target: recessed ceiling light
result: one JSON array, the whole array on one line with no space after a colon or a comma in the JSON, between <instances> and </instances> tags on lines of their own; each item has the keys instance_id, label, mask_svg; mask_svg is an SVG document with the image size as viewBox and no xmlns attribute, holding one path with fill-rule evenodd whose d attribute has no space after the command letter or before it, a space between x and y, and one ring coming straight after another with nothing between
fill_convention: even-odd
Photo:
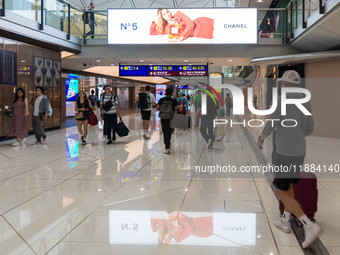
<instances>
[{"instance_id":1,"label":"recessed ceiling light","mask_svg":"<svg viewBox=\"0 0 340 255\"><path fill-rule=\"evenodd\" d=\"M140 62L144 62L144 60L140 60Z\"/></svg>"},{"instance_id":2,"label":"recessed ceiling light","mask_svg":"<svg viewBox=\"0 0 340 255\"><path fill-rule=\"evenodd\" d=\"M264 2L261 0L257 0L257 2Z\"/></svg>"},{"instance_id":3,"label":"recessed ceiling light","mask_svg":"<svg viewBox=\"0 0 340 255\"><path fill-rule=\"evenodd\" d=\"M96 60L96 62L101 62L101 60Z\"/></svg>"},{"instance_id":4,"label":"recessed ceiling light","mask_svg":"<svg viewBox=\"0 0 340 255\"><path fill-rule=\"evenodd\" d=\"M140 188L140 191L144 191L144 188Z\"/></svg>"},{"instance_id":5,"label":"recessed ceiling light","mask_svg":"<svg viewBox=\"0 0 340 255\"><path fill-rule=\"evenodd\" d=\"M232 60L230 59L227 61L232 62Z\"/></svg>"},{"instance_id":6,"label":"recessed ceiling light","mask_svg":"<svg viewBox=\"0 0 340 255\"><path fill-rule=\"evenodd\" d=\"M184 60L184 62L188 62L188 60Z\"/></svg>"},{"instance_id":7,"label":"recessed ceiling light","mask_svg":"<svg viewBox=\"0 0 340 255\"><path fill-rule=\"evenodd\" d=\"M232 191L233 190L229 188L228 191Z\"/></svg>"}]
</instances>

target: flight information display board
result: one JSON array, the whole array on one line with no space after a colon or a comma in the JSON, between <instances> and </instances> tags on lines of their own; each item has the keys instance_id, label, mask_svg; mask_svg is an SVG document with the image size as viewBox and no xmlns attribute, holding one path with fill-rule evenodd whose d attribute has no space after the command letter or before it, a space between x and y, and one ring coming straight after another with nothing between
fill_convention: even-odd
<instances>
[{"instance_id":1,"label":"flight information display board","mask_svg":"<svg viewBox=\"0 0 340 255\"><path fill-rule=\"evenodd\" d=\"M160 77L179 76L208 76L208 65L154 65L150 66L142 65L119 65L119 76L156 76Z\"/></svg>"}]
</instances>

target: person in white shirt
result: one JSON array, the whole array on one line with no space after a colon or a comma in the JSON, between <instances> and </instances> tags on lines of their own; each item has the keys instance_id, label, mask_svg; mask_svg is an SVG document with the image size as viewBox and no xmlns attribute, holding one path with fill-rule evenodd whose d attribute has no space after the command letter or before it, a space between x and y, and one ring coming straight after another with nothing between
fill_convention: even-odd
<instances>
[{"instance_id":1,"label":"person in white shirt","mask_svg":"<svg viewBox=\"0 0 340 255\"><path fill-rule=\"evenodd\" d=\"M47 120L48 115L47 117L49 106L49 102L47 97L43 95L44 89L44 88L39 86L35 88L35 96L32 112L33 116L32 117L32 124L34 133L36 138L36 142L33 144L42 144L46 143L47 137L44 131L43 126L43 122Z\"/></svg>"},{"instance_id":2,"label":"person in white shirt","mask_svg":"<svg viewBox=\"0 0 340 255\"><path fill-rule=\"evenodd\" d=\"M150 87L148 84L145 88L146 91L142 93L139 93L139 104L141 108L141 112L143 123L144 137L145 139L149 139L151 138L149 134L148 135L149 128L149 124L152 110L153 109L151 108L156 106L156 102L155 97L151 92L150 94Z\"/></svg>"}]
</instances>

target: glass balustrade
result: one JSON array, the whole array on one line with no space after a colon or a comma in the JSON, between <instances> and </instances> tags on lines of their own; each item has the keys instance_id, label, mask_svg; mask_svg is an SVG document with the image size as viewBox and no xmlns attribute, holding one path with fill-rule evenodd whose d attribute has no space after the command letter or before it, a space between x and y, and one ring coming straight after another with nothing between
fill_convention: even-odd
<instances>
[{"instance_id":1,"label":"glass balustrade","mask_svg":"<svg viewBox=\"0 0 340 255\"><path fill-rule=\"evenodd\" d=\"M37 22L41 22L41 1L31 0L5 0L5 10L16 14L26 18Z\"/></svg>"},{"instance_id":2,"label":"glass balustrade","mask_svg":"<svg viewBox=\"0 0 340 255\"><path fill-rule=\"evenodd\" d=\"M41 8L43 8L43 20L44 25L54 28L73 36L84 40L85 44L87 40L98 39L106 39L108 34L107 27L107 14L106 10L85 11L78 8L63 0L4 0L0 0L0 8L1 10L3 1L5 2L6 11L13 13L37 22L41 24ZM319 9L320 0L291 0L286 8L274 9L258 9L258 38L290 38L294 31L303 25L303 12L305 16L305 21ZM91 29L91 20L94 16L95 26ZM321 0L324 5L328 0ZM305 8L303 11L303 1L304 1ZM282 40L283 44L287 40Z\"/></svg>"}]
</instances>

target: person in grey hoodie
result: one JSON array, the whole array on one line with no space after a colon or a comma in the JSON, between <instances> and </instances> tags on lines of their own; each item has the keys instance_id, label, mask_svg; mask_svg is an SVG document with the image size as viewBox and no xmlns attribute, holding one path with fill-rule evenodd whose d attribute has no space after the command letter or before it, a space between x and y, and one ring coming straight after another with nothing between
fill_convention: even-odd
<instances>
[{"instance_id":1,"label":"person in grey hoodie","mask_svg":"<svg viewBox=\"0 0 340 255\"><path fill-rule=\"evenodd\" d=\"M304 159L306 152L306 142L305 137L311 134L314 128L314 121L312 115L305 115L295 104L288 104L286 107L286 115L281 114L281 97L279 97L276 110L271 114L270 119L275 119L280 121L270 122L267 123L258 139L257 144L261 150L265 139L276 129L276 151L277 153L276 166L285 167L290 171L275 172L275 178L273 182L276 187L276 194L284 205L284 212L279 219L274 221L274 226L287 233L291 232L290 216L292 212L301 222L305 230L305 239L301 246L305 248L313 243L321 232L321 228L317 224L312 222L305 214L301 206L294 196L293 184L298 184L301 176L301 171L303 168ZM295 71L288 69L278 81L281 82L281 87L299 87L301 82L300 75ZM301 99L306 97L302 94L294 92L295 93L287 93L287 99ZM292 127L290 122L286 121L286 126L281 125L281 120L295 120L296 125ZM302 104L311 114L311 104L309 102Z\"/></svg>"},{"instance_id":2,"label":"person in grey hoodie","mask_svg":"<svg viewBox=\"0 0 340 255\"><path fill-rule=\"evenodd\" d=\"M49 107L49 101L47 97L43 95L44 89L44 88L39 86L35 88L35 97L32 110L32 124L34 133L36 138L36 142L33 144L45 144L47 139L47 137L44 131L43 126L43 122L47 120Z\"/></svg>"}]
</instances>

